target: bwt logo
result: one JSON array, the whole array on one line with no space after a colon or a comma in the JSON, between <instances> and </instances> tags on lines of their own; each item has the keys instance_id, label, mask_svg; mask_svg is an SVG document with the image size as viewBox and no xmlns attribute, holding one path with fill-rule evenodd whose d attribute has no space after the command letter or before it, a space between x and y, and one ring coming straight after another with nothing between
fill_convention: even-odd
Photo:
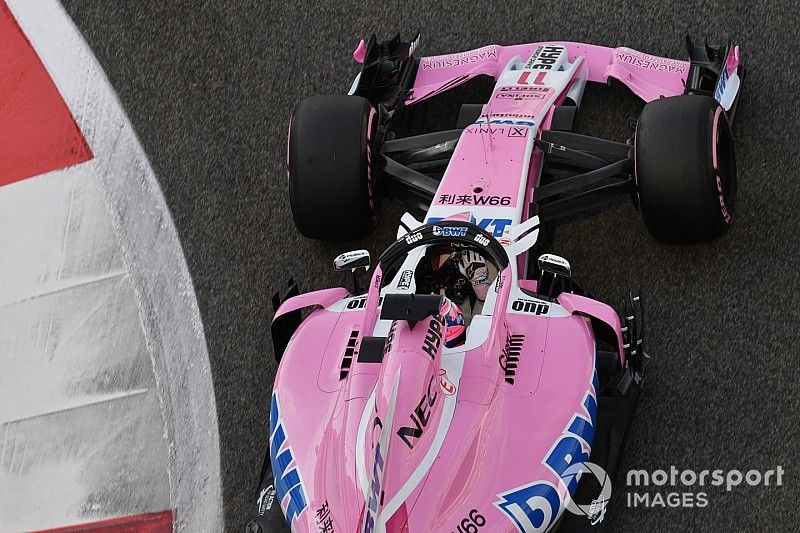
<instances>
[{"instance_id":1,"label":"bwt logo","mask_svg":"<svg viewBox=\"0 0 800 533\"><path fill-rule=\"evenodd\" d=\"M383 447L385 443L382 438L383 436L383 421L376 415L373 420L372 430L373 436L376 428L381 429L381 436L378 443L374 447L374 455L372 469L372 477L369 488L369 496L366 503L363 533L373 533L377 516L378 507L383 493L383 485L382 487L384 468Z\"/></svg>"},{"instance_id":2,"label":"bwt logo","mask_svg":"<svg viewBox=\"0 0 800 533\"><path fill-rule=\"evenodd\" d=\"M478 220L472 216L470 218L470 222L477 225L477 226L491 234L496 238L502 237L505 233L505 229L512 224L512 220L508 219L503 219L485 218ZM443 220L443 217L429 217L426 223L434 223Z\"/></svg>"},{"instance_id":3,"label":"bwt logo","mask_svg":"<svg viewBox=\"0 0 800 533\"><path fill-rule=\"evenodd\" d=\"M489 121L490 124L501 125L514 125L531 127L535 127L537 126L536 122L521 120L499 119L493 119ZM481 118L474 123L481 124L486 123L485 118Z\"/></svg>"},{"instance_id":4,"label":"bwt logo","mask_svg":"<svg viewBox=\"0 0 800 533\"><path fill-rule=\"evenodd\" d=\"M303 484L298 472L291 447L286 444L287 440L286 432L282 423L277 393L273 393L272 398L270 418L270 453L271 463L275 479L275 488L279 502L283 508L285 516L290 527L294 518L300 515L308 506L308 502ZM283 499L287 499L285 506Z\"/></svg>"},{"instance_id":5,"label":"bwt logo","mask_svg":"<svg viewBox=\"0 0 800 533\"><path fill-rule=\"evenodd\" d=\"M593 471L591 467L585 468L584 463L588 465L590 450L594 435L597 412L596 391L598 387L597 375L595 371L590 389L586 393L582 405L582 412L575 413L542 463L558 478L560 486L570 494L574 494L581 471ZM493 504L508 516L514 523L519 531L525 533L547 531L562 513L562 499L556 486L546 481L537 481L497 495L501 499ZM568 496L567 509L578 514L589 514L584 508L589 506L575 506ZM610 481L607 487L604 482L602 496L610 496Z\"/></svg>"},{"instance_id":6,"label":"bwt logo","mask_svg":"<svg viewBox=\"0 0 800 533\"><path fill-rule=\"evenodd\" d=\"M442 227L434 225L432 229L433 236L459 237L463 237L466 233L468 228L464 227Z\"/></svg>"}]
</instances>

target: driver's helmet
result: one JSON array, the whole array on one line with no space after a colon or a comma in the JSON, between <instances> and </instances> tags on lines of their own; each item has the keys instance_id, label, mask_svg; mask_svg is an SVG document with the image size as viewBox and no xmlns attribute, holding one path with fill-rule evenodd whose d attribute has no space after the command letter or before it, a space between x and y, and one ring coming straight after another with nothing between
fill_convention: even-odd
<instances>
[{"instance_id":1,"label":"driver's helmet","mask_svg":"<svg viewBox=\"0 0 800 533\"><path fill-rule=\"evenodd\" d=\"M442 305L440 309L440 315L444 318L445 322L444 334L445 346L449 348L453 348L464 344L466 337L466 329L463 312L461 308L448 298L444 297Z\"/></svg>"}]
</instances>

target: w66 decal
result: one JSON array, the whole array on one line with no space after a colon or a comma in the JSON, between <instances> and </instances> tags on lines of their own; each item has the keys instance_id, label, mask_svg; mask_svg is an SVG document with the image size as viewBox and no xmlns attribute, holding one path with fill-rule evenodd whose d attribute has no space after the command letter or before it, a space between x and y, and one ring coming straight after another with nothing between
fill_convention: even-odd
<instances>
[{"instance_id":1,"label":"w66 decal","mask_svg":"<svg viewBox=\"0 0 800 533\"><path fill-rule=\"evenodd\" d=\"M477 533L478 529L482 527L486 524L485 518L479 513L477 509L472 509L467 517L462 520L456 528L453 533Z\"/></svg>"}]
</instances>

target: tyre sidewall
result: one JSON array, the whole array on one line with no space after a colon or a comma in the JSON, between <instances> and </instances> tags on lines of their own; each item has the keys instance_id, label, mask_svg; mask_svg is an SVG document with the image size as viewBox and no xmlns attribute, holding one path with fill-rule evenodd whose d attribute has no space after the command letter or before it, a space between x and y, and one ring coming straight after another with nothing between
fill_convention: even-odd
<instances>
[{"instance_id":1,"label":"tyre sidewall","mask_svg":"<svg viewBox=\"0 0 800 533\"><path fill-rule=\"evenodd\" d=\"M375 183L377 176L374 154L374 135L377 124L377 115L367 100L359 96L312 96L300 102L292 115L288 144L288 172L290 204L296 227L306 237L324 240L352 240L368 236L374 228L377 216Z\"/></svg>"},{"instance_id":2,"label":"tyre sidewall","mask_svg":"<svg viewBox=\"0 0 800 533\"><path fill-rule=\"evenodd\" d=\"M725 113L715 100L705 96L687 95L657 100L646 105L639 120L634 140L635 175L640 208L647 227L657 239L669 242L693 242L711 240L724 234L732 221L735 207L735 158L730 130ZM725 143L717 142L717 135L725 136Z\"/></svg>"}]
</instances>

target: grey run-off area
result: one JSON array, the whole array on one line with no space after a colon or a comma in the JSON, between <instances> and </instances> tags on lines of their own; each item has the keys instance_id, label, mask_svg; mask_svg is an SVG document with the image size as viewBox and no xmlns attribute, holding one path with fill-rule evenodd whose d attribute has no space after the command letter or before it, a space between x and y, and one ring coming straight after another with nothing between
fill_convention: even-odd
<instances>
[{"instance_id":1,"label":"grey run-off area","mask_svg":"<svg viewBox=\"0 0 800 533\"><path fill-rule=\"evenodd\" d=\"M607 516L616 531L794 530L800 484L793 482L800 460L798 340L797 264L800 259L800 219L795 215L800 187L797 165L800 158L795 132L800 128L800 56L794 53L800 8L791 2L648 3L578 2L389 3L161 2L146 0L124 4L93 0L65 2L113 83L154 167L175 220L196 289L210 354L219 414L226 530L239 531L247 514L267 444L268 401L275 368L269 335L270 297L292 273L306 291L350 282L332 271L332 259L342 251L363 246L377 253L392 241L401 210L394 205L385 212L380 232L364 243L321 244L303 239L292 226L286 189L285 158L286 129L292 106L305 95L347 92L357 67L349 56L360 38L374 31L383 36L422 34L420 54L433 55L483 46L551 39L625 46L683 59L685 32L720 40L731 34L741 42L743 59L749 69L735 124L739 175L739 213L731 232L721 241L705 246L668 247L651 240L638 214L629 205L559 231L555 251L569 259L579 282L610 303L618 303L629 288L643 287L649 305L649 350L654 357L621 470L670 468L787 469L783 488L745 487L729 492L710 488L708 506L701 509L627 509L624 498L616 498ZM620 141L631 135L625 123L642 105L622 87L588 87L579 126L581 131Z\"/></svg>"}]
</instances>

